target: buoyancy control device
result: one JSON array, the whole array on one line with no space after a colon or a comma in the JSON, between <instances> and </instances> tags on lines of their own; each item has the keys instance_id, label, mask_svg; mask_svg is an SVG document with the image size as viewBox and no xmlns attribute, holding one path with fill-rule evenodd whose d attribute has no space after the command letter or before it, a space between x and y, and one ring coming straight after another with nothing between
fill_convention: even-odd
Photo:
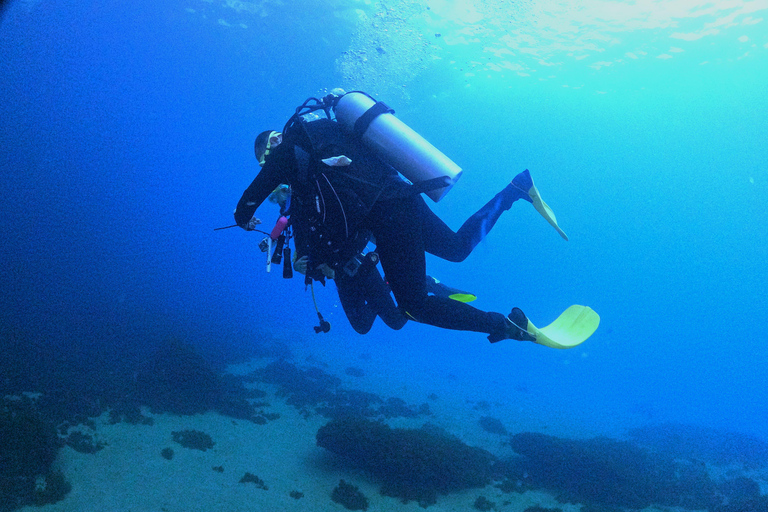
<instances>
[{"instance_id":1,"label":"buoyancy control device","mask_svg":"<svg viewBox=\"0 0 768 512\"><path fill-rule=\"evenodd\" d=\"M296 203L291 211L309 228L301 251L296 237L296 253L309 254L308 269L322 263L353 278L366 257L364 252L371 234L355 222L364 217L376 201L389 177L398 180L397 171L413 184L407 194L425 193L435 202L441 200L463 173L461 168L412 129L393 115L394 111L385 104L360 91L346 93L337 89L321 99L310 98L298 107L283 129L284 141L293 143L299 175L296 184ZM320 325L315 332L328 332L330 326L322 317L315 303ZM323 276L308 271L304 283L311 286L313 280L323 280ZM284 265L290 266L289 255Z\"/></svg>"},{"instance_id":2,"label":"buoyancy control device","mask_svg":"<svg viewBox=\"0 0 768 512\"><path fill-rule=\"evenodd\" d=\"M293 144L299 171L295 187L302 216L310 221L314 240L310 244L317 259L337 268L359 251L359 240L355 241L358 224L367 214L385 189L392 191L388 184L397 179L398 172L414 186L399 190L398 194L426 193L433 201L440 201L462 174L461 168L394 115L394 111L385 104L360 91L346 92L336 89L321 99L311 97L298 107L283 129L285 141Z\"/></svg>"}]
</instances>

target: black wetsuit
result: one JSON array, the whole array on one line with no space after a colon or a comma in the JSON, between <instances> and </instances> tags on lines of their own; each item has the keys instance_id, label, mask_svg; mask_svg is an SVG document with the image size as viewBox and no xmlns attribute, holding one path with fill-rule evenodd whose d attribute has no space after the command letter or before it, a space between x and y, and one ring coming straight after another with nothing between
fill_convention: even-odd
<instances>
[{"instance_id":1,"label":"black wetsuit","mask_svg":"<svg viewBox=\"0 0 768 512\"><path fill-rule=\"evenodd\" d=\"M352 276L344 269L337 271L333 280L343 309L350 324L356 332L363 335L369 332L377 316L381 318L387 326L394 330L399 330L406 324L408 319L392 298L390 288L378 270L378 253L370 252L365 255L361 253L356 259L359 263L356 271ZM466 292L452 288L427 275L426 281L428 293L459 300L473 295ZM293 230L295 246L301 247L306 245L302 239L307 233L306 221L299 216L291 216L291 225ZM291 214L281 207L281 216ZM295 253L297 259L308 255Z\"/></svg>"},{"instance_id":2,"label":"black wetsuit","mask_svg":"<svg viewBox=\"0 0 768 512\"><path fill-rule=\"evenodd\" d=\"M350 157L370 173L367 188L356 192L371 205L366 216L359 220L358 227L370 230L375 238L384 273L400 308L408 317L421 322L445 328L496 334L506 332L506 316L500 313L482 311L462 302L428 294L426 282L426 251L446 260L457 262L465 259L493 226L503 211L509 209L514 201L520 197L518 188L509 185L464 223L458 232L454 232L428 208L421 195L402 193L409 185L400 179L394 169L380 162L360 145ZM293 215L303 215L309 205L307 200L297 205L297 198L306 197L309 185L298 178L300 173L291 139L286 134L282 144L270 152L261 171L246 190L238 203L235 213L236 224L245 227L258 207L279 184L284 183L290 184L294 192L292 202Z\"/></svg>"},{"instance_id":3,"label":"black wetsuit","mask_svg":"<svg viewBox=\"0 0 768 512\"><path fill-rule=\"evenodd\" d=\"M366 334L371 328L377 316L381 318L387 326L395 330L401 329L408 320L392 299L390 289L374 264L363 264L355 276L350 277L343 272L338 272L334 281L336 285L340 301L351 326L360 334Z\"/></svg>"}]
</instances>

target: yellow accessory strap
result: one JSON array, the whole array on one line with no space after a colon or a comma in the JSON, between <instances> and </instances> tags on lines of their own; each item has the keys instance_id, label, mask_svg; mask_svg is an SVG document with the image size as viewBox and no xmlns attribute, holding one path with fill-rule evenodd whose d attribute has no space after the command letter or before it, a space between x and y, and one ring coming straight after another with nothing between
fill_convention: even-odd
<instances>
[{"instance_id":1,"label":"yellow accessory strap","mask_svg":"<svg viewBox=\"0 0 768 512\"><path fill-rule=\"evenodd\" d=\"M266 156L270 153L271 145L271 141L273 136L277 136L281 135L281 132L273 131L271 131L267 139L267 143L265 151L259 160L259 165L262 166L265 164L265 160Z\"/></svg>"}]
</instances>

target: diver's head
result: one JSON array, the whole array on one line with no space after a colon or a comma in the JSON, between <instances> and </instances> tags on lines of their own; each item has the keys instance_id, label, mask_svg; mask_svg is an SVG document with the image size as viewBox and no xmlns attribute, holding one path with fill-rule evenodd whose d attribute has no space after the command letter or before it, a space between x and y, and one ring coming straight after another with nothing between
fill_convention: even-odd
<instances>
[{"instance_id":1,"label":"diver's head","mask_svg":"<svg viewBox=\"0 0 768 512\"><path fill-rule=\"evenodd\" d=\"M261 133L256 137L254 145L255 155L259 162L260 167L264 165L266 156L269 154L270 150L278 146L282 141L282 133L276 131L268 130Z\"/></svg>"}]
</instances>

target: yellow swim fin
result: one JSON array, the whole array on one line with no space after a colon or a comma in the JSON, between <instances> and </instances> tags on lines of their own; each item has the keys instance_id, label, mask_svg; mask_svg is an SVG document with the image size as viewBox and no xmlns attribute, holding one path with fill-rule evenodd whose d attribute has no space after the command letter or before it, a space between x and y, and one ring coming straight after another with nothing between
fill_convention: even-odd
<instances>
[{"instance_id":1,"label":"yellow swim fin","mask_svg":"<svg viewBox=\"0 0 768 512\"><path fill-rule=\"evenodd\" d=\"M541 198L539 191L535 186L532 177L527 169L515 177L510 183L522 193L528 195L534 207L550 225L554 227L564 240L568 240L567 236L559 226L552 210Z\"/></svg>"},{"instance_id":2,"label":"yellow swim fin","mask_svg":"<svg viewBox=\"0 0 768 512\"><path fill-rule=\"evenodd\" d=\"M535 342L539 344L553 348L562 349L572 348L582 343L590 337L597 330L600 320L599 315L588 306L573 305L568 308L553 322L547 326L539 329L528 320L528 331L536 338Z\"/></svg>"},{"instance_id":3,"label":"yellow swim fin","mask_svg":"<svg viewBox=\"0 0 768 512\"><path fill-rule=\"evenodd\" d=\"M471 293L447 286L439 281L438 279L428 275L426 281L428 293L442 297L446 297L459 302L467 303L476 300L477 296Z\"/></svg>"},{"instance_id":4,"label":"yellow swim fin","mask_svg":"<svg viewBox=\"0 0 768 512\"><path fill-rule=\"evenodd\" d=\"M473 294L465 292L461 292L459 293L453 293L447 296L451 299L459 302L468 303L473 301L477 299L477 296Z\"/></svg>"},{"instance_id":5,"label":"yellow swim fin","mask_svg":"<svg viewBox=\"0 0 768 512\"><path fill-rule=\"evenodd\" d=\"M555 216L551 208L542 200L537 188L533 185L528 191L529 197L530 195L534 207L544 218L551 225L555 228L562 238L568 241L568 237L559 226Z\"/></svg>"}]
</instances>

